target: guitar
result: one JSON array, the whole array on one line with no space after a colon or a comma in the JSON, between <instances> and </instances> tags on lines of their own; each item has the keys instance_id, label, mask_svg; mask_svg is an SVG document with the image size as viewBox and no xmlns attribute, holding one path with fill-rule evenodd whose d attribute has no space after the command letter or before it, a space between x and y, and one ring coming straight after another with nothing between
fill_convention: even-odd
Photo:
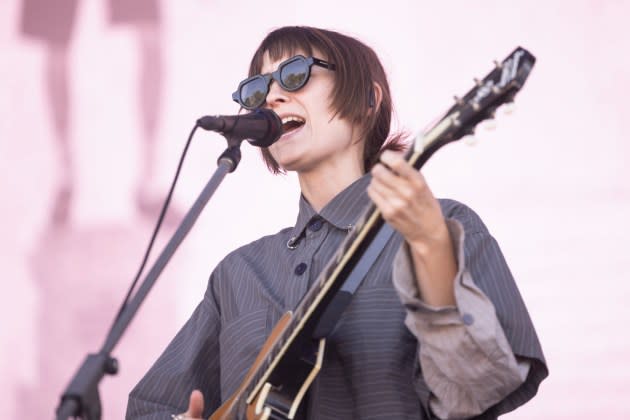
<instances>
[{"instance_id":1,"label":"guitar","mask_svg":"<svg viewBox=\"0 0 630 420\"><path fill-rule=\"evenodd\" d=\"M286 312L272 331L244 379L232 396L213 413L209 420L245 419L250 420L276 419L280 420L293 419L306 392L321 368L325 346L325 338L314 339L313 334L322 316L348 276L361 260L368 246L386 224L379 210L372 203L363 213L355 225L349 232L334 256L293 311ZM453 105L442 118L422 135L417 136L405 159L418 171L432 155L443 146L471 134L480 122L494 118L494 112L502 105L513 102L515 96L524 84L535 63L535 57L519 46L501 63L495 62L495 67L483 80L475 80L475 86L461 98L456 97Z\"/></svg>"}]
</instances>

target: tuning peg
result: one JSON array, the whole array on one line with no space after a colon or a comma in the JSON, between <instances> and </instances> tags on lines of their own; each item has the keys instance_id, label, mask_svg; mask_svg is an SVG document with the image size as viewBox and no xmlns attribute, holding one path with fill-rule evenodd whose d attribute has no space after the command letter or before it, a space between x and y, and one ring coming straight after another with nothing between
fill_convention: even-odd
<instances>
[{"instance_id":1,"label":"tuning peg","mask_svg":"<svg viewBox=\"0 0 630 420\"><path fill-rule=\"evenodd\" d=\"M467 128L462 134L462 139L464 143L470 146L474 145L477 143L477 139L475 136L475 132L474 128Z\"/></svg>"},{"instance_id":2,"label":"tuning peg","mask_svg":"<svg viewBox=\"0 0 630 420\"><path fill-rule=\"evenodd\" d=\"M481 125L486 131L492 131L496 129L497 124L495 119L494 118L490 118L482 122Z\"/></svg>"},{"instance_id":3,"label":"tuning peg","mask_svg":"<svg viewBox=\"0 0 630 420\"><path fill-rule=\"evenodd\" d=\"M500 70L501 68L502 70L503 65L496 60L493 60L493 62L496 68Z\"/></svg>"},{"instance_id":4,"label":"tuning peg","mask_svg":"<svg viewBox=\"0 0 630 420\"><path fill-rule=\"evenodd\" d=\"M470 146L474 146L479 142L473 132L472 134L467 135L463 138L463 142L467 145Z\"/></svg>"},{"instance_id":5,"label":"tuning peg","mask_svg":"<svg viewBox=\"0 0 630 420\"><path fill-rule=\"evenodd\" d=\"M514 102L507 102L502 107L501 105L500 110L503 115L510 115L514 113L516 108Z\"/></svg>"},{"instance_id":6,"label":"tuning peg","mask_svg":"<svg viewBox=\"0 0 630 420\"><path fill-rule=\"evenodd\" d=\"M453 98L456 104L460 106L462 106L464 103L463 99L455 95Z\"/></svg>"},{"instance_id":7,"label":"tuning peg","mask_svg":"<svg viewBox=\"0 0 630 420\"><path fill-rule=\"evenodd\" d=\"M476 78L472 79L477 87L481 87L482 85L482 83L480 79Z\"/></svg>"}]
</instances>

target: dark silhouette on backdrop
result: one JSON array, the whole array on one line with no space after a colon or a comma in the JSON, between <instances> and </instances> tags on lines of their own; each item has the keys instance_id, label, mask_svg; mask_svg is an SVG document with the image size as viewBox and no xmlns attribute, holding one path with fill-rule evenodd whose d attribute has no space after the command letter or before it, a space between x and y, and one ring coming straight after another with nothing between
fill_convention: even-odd
<instances>
[{"instance_id":1,"label":"dark silhouette on backdrop","mask_svg":"<svg viewBox=\"0 0 630 420\"><path fill-rule=\"evenodd\" d=\"M155 186L156 139L162 92L162 60L159 0L107 0L109 22L114 25L130 24L137 36L140 61L137 81L142 133L142 163L135 196L137 207L148 223L140 223L84 227L72 226L72 205L76 182L75 159L72 152L71 124L72 120L70 87L71 82L69 54L80 6L79 0L23 0L20 29L23 36L41 42L45 49L44 75L47 99L52 118L53 136L58 154L60 172L53 201L50 220L31 251L30 270L39 293L39 306L37 316L37 358L35 362L38 377L36 385L22 387L18 401L28 401L28 418L51 418L68 381L87 352L98 349L133 277L164 197ZM121 363L120 373L114 380L105 380L100 388L105 419L123 418L128 391L142 374L145 355L139 355L138 349L147 343L159 341L161 332L169 329L174 317L173 291L158 286L115 352ZM169 227L179 217L171 211ZM19 417L25 413L15 413Z\"/></svg>"},{"instance_id":2,"label":"dark silhouette on backdrop","mask_svg":"<svg viewBox=\"0 0 630 420\"><path fill-rule=\"evenodd\" d=\"M51 224L61 226L67 225L71 220L71 212L74 189L74 165L69 128L71 119L70 110L69 50L80 4L78 0L23 0L20 31L25 36L42 42L46 49L45 68L45 81L48 104L52 114L54 137L59 155L61 173L58 182L51 214ZM137 82L142 131L142 167L136 190L136 205L141 214L156 218L164 197L158 193L153 180L155 173L157 126L161 103L163 74L160 25L161 15L158 0L107 0L110 23L114 25L128 24L132 26L137 34L140 60Z\"/></svg>"}]
</instances>

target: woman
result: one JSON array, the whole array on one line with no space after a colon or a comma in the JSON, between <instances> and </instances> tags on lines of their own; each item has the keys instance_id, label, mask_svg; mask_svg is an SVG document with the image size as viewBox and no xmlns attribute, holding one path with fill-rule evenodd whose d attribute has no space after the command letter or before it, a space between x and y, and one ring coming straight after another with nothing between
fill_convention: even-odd
<instances>
[{"instance_id":1,"label":"woman","mask_svg":"<svg viewBox=\"0 0 630 420\"><path fill-rule=\"evenodd\" d=\"M271 172L296 171L302 191L296 225L262 238L229 254L212 273L205 296L194 314L130 396L127 418L165 418L165 414L183 413L178 418L205 418L235 391L272 328L284 312L294 308L371 199L396 231L362 282L327 342L323 365L302 406L300 416L312 419L382 418L386 419L493 418L531 399L547 373L544 358L526 310L499 249L478 216L464 205L450 200L435 200L423 177L396 152L401 148L400 135L388 139L392 106L386 75L373 50L356 39L331 31L307 27L286 27L273 31L263 40L252 60L248 77L232 96L245 109L264 107L274 110L283 119L284 135L262 154Z\"/></svg>"}]
</instances>

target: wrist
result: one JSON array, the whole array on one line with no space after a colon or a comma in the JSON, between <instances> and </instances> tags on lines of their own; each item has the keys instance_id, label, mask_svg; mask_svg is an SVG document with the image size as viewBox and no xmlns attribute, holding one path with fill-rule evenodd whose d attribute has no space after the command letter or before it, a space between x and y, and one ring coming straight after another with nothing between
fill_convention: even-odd
<instances>
[{"instance_id":1,"label":"wrist","mask_svg":"<svg viewBox=\"0 0 630 420\"><path fill-rule=\"evenodd\" d=\"M417 258L424 260L429 259L437 253L452 252L452 243L449 230L444 221L443 221L430 233L416 239L406 239L411 253Z\"/></svg>"}]
</instances>

